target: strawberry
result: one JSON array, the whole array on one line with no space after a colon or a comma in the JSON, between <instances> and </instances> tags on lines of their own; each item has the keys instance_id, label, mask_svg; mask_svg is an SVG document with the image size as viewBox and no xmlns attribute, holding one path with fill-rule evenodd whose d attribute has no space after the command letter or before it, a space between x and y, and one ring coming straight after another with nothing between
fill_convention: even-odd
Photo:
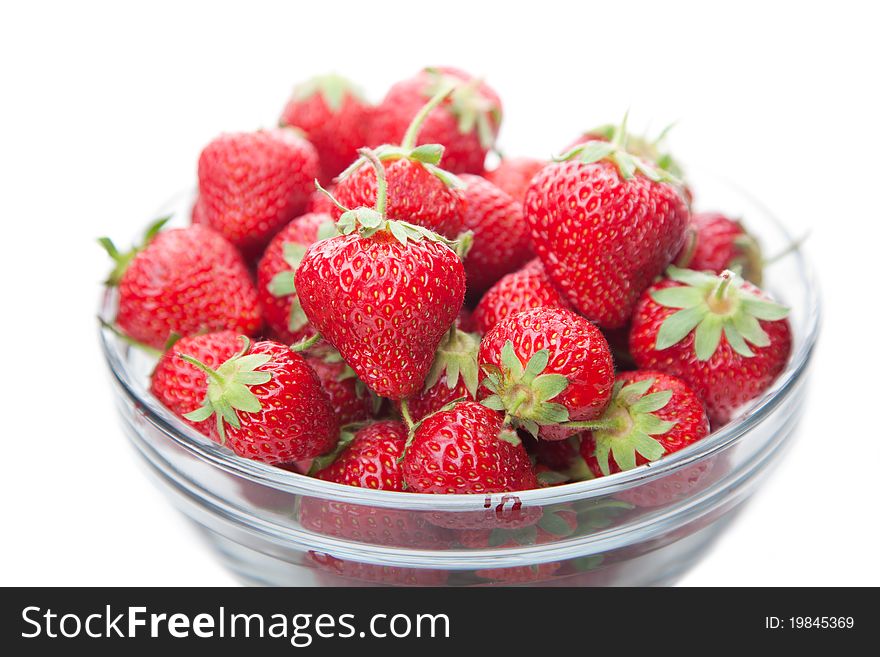
<instances>
[{"instance_id":1,"label":"strawberry","mask_svg":"<svg viewBox=\"0 0 880 657\"><path fill-rule=\"evenodd\" d=\"M259 262L257 269L257 288L264 321L279 341L293 343L312 336L315 332L303 313L294 284L294 274L308 246L317 241L323 225L334 235L335 229L332 218L327 214L315 213L303 215L293 220L272 239Z\"/></svg>"},{"instance_id":2,"label":"strawberry","mask_svg":"<svg viewBox=\"0 0 880 657\"><path fill-rule=\"evenodd\" d=\"M679 450L705 437L709 432L709 422L703 403L696 393L681 380L658 371L642 370L620 374L616 379L612 401L603 415L592 423L593 430L585 432L581 444L581 454L593 475L597 477L634 468Z\"/></svg>"},{"instance_id":3,"label":"strawberry","mask_svg":"<svg viewBox=\"0 0 880 657\"><path fill-rule=\"evenodd\" d=\"M482 403L494 409L505 412L516 426L521 426L534 435L553 440L568 437L573 431L557 425L571 421L591 420L601 415L610 401L614 379L613 361L606 340L597 327L587 320L565 309L544 307L532 309L514 314L501 321L485 335L480 345L479 364L488 375L480 391Z\"/></svg>"},{"instance_id":4,"label":"strawberry","mask_svg":"<svg viewBox=\"0 0 880 657\"><path fill-rule=\"evenodd\" d=\"M404 491L404 484L399 459L403 454L407 438L407 429L402 423L395 421L383 421L370 424L354 432L344 431L336 452L324 462L324 457L316 459L315 476L319 479L352 486L382 490Z\"/></svg>"},{"instance_id":5,"label":"strawberry","mask_svg":"<svg viewBox=\"0 0 880 657\"><path fill-rule=\"evenodd\" d=\"M455 320L463 301L465 289L465 273L460 258L441 238L422 227L385 218L386 184L383 165L372 151L361 149L376 169L378 193L375 211L364 208L344 212L338 225L343 234L312 244L295 274L295 283L304 313L326 341L333 345L366 385L378 395L398 400L412 395L423 385L438 345Z\"/></svg>"},{"instance_id":6,"label":"strawberry","mask_svg":"<svg viewBox=\"0 0 880 657\"><path fill-rule=\"evenodd\" d=\"M422 226L449 238L455 238L461 230L463 199L459 189L464 186L460 180L438 166L444 154L443 146L436 144L425 144L416 148L416 138L429 112L448 95L451 89L444 89L429 101L416 116L397 146L383 145L376 149L377 156L384 165L387 184L387 210L390 217ZM361 156L338 177L334 195L342 207L373 207L377 198L377 180L369 161ZM333 207L334 216L341 216L340 208Z\"/></svg>"},{"instance_id":7,"label":"strawberry","mask_svg":"<svg viewBox=\"0 0 880 657\"><path fill-rule=\"evenodd\" d=\"M479 378L479 368L477 362L479 339L476 335L452 328L442 340L438 348L423 388L408 399L408 410L412 421L417 422L455 400L460 399L475 400Z\"/></svg>"},{"instance_id":8,"label":"strawberry","mask_svg":"<svg viewBox=\"0 0 880 657\"><path fill-rule=\"evenodd\" d=\"M293 352L287 346L269 341L252 343L244 337L242 350L215 369L178 349L181 358L204 372L207 378L207 390L201 407L185 415L191 422L203 422L214 416L213 436L240 456L272 464L282 464L323 454L333 447L338 437L338 422L329 399L322 389L320 381L301 355Z\"/></svg>"},{"instance_id":9,"label":"strawberry","mask_svg":"<svg viewBox=\"0 0 880 657\"><path fill-rule=\"evenodd\" d=\"M538 307L546 307L569 308L569 304L560 294L547 275L540 260L536 258L517 271L504 276L483 295L473 312L473 321L475 330L482 334L489 332L498 322L515 313Z\"/></svg>"},{"instance_id":10,"label":"strawberry","mask_svg":"<svg viewBox=\"0 0 880 657\"><path fill-rule=\"evenodd\" d=\"M118 287L118 307L116 323L131 339L160 350L172 335L184 336L227 329L248 335L257 334L262 324L255 289L245 265L236 249L217 233L205 227L197 226L161 231L164 219L149 228L141 245L126 253L119 252L111 240L102 237L99 241L116 264L106 283Z\"/></svg>"},{"instance_id":11,"label":"strawberry","mask_svg":"<svg viewBox=\"0 0 880 657\"><path fill-rule=\"evenodd\" d=\"M250 133L223 134L207 145L200 155L198 166L199 198L193 219L218 231L238 248L249 259L258 256L274 234L303 212L319 170L318 156L313 146L294 130L281 128Z\"/></svg>"},{"instance_id":12,"label":"strawberry","mask_svg":"<svg viewBox=\"0 0 880 657\"><path fill-rule=\"evenodd\" d=\"M330 74L313 78L296 86L290 99L283 111L279 122L281 126L292 126L301 130L317 151L320 161L322 182L327 182L347 167L357 156L357 149L368 145L370 126L373 109L360 92L349 80L337 75Z\"/></svg>"},{"instance_id":13,"label":"strawberry","mask_svg":"<svg viewBox=\"0 0 880 657\"><path fill-rule=\"evenodd\" d=\"M688 240L676 259L676 266L699 271L707 271L718 274L728 269L740 273L747 280L757 285L761 284L763 263L760 248L756 240L748 233L740 222L729 218L718 212L694 213L691 218Z\"/></svg>"},{"instance_id":14,"label":"strawberry","mask_svg":"<svg viewBox=\"0 0 880 657\"><path fill-rule=\"evenodd\" d=\"M397 143L403 138L408 125L427 99L446 87L454 86L455 90L450 97L430 113L420 134L419 144L434 143L443 145L446 150L444 165L454 173L482 173L487 152L494 144L502 118L502 110L500 98L488 85L462 71L447 67L424 69L415 76L394 85L377 108L372 126L374 143Z\"/></svg>"},{"instance_id":15,"label":"strawberry","mask_svg":"<svg viewBox=\"0 0 880 657\"><path fill-rule=\"evenodd\" d=\"M462 191L464 199L462 216L464 229L473 231L473 244L465 261L467 277L468 294L476 299L502 277L524 265L532 256L529 229L522 216L522 206L509 195L487 180L479 176L466 174L460 177L466 186Z\"/></svg>"},{"instance_id":16,"label":"strawberry","mask_svg":"<svg viewBox=\"0 0 880 657\"><path fill-rule=\"evenodd\" d=\"M486 172L485 177L520 203L524 202L525 196L532 179L548 162L531 158L520 157L518 158L503 158L496 168Z\"/></svg>"},{"instance_id":17,"label":"strawberry","mask_svg":"<svg viewBox=\"0 0 880 657\"><path fill-rule=\"evenodd\" d=\"M452 494L485 494L536 488L537 482L527 455L515 432L503 426L502 417L496 412L476 402L464 401L428 416L414 427L403 460L403 474L409 490L419 493Z\"/></svg>"},{"instance_id":18,"label":"strawberry","mask_svg":"<svg viewBox=\"0 0 880 657\"><path fill-rule=\"evenodd\" d=\"M645 291L635 311L630 337L630 349L637 365L643 369L657 370L682 378L705 402L713 427L727 423L738 407L762 394L785 367L792 347L791 327L787 319L788 309L772 301L761 290L728 270L719 276L670 267L666 278Z\"/></svg>"},{"instance_id":19,"label":"strawberry","mask_svg":"<svg viewBox=\"0 0 880 657\"><path fill-rule=\"evenodd\" d=\"M181 357L179 353L185 353L197 359L208 367L215 369L232 357L241 349L242 343L238 335L233 331L214 332L181 338L161 356L150 377L150 391L162 404L177 415L181 417L196 410L201 407L207 390L207 383L204 372ZM200 425L184 418L187 422L210 436L210 427Z\"/></svg>"},{"instance_id":20,"label":"strawberry","mask_svg":"<svg viewBox=\"0 0 880 657\"><path fill-rule=\"evenodd\" d=\"M309 352L305 355L306 361L321 381L322 387L330 400L340 425L344 425L365 421L377 413L381 399L371 394L363 383L335 350L326 347L323 354Z\"/></svg>"},{"instance_id":21,"label":"strawberry","mask_svg":"<svg viewBox=\"0 0 880 657\"><path fill-rule=\"evenodd\" d=\"M669 175L652 164L633 156L625 150L625 126L621 126L612 142L590 141L569 152L565 160L548 165L534 178L526 196L525 215L531 229L534 248L554 284L577 310L604 328L617 328L625 325L641 293L665 268L683 246L688 218L688 207Z\"/></svg>"}]
</instances>

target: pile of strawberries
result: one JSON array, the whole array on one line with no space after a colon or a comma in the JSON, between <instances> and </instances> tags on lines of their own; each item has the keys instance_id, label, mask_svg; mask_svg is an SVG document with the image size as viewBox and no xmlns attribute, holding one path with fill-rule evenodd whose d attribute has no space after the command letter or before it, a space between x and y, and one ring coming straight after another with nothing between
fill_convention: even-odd
<instances>
[{"instance_id":1,"label":"pile of strawberries","mask_svg":"<svg viewBox=\"0 0 880 657\"><path fill-rule=\"evenodd\" d=\"M100 241L116 263L107 283L117 287L118 313L110 326L133 343L160 352L150 390L169 409L240 456L351 486L423 493L501 493L608 475L645 464L690 445L729 421L743 404L762 394L785 367L792 346L787 311L759 288L762 259L756 243L738 222L717 213L691 213L691 193L678 166L657 142L628 134L625 126L604 126L582 135L552 161L504 157L492 171L483 167L503 119L500 98L486 83L459 70L434 67L394 85L379 105L370 105L350 83L336 76L318 77L297 87L274 129L222 135L205 147L198 162L198 196L187 228L150 227L142 244L123 254L106 237Z\"/></svg>"}]
</instances>

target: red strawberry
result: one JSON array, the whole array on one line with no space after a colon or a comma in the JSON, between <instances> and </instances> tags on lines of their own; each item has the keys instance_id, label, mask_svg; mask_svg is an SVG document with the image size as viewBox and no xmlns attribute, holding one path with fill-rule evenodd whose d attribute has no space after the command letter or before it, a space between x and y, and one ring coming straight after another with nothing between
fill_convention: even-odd
<instances>
[{"instance_id":1,"label":"red strawberry","mask_svg":"<svg viewBox=\"0 0 880 657\"><path fill-rule=\"evenodd\" d=\"M473 320L476 331L484 335L495 326L498 322L515 313L538 307L547 307L568 308L569 304L560 294L547 275L539 259L534 259L521 269L503 277L485 293L473 312Z\"/></svg>"},{"instance_id":2,"label":"red strawberry","mask_svg":"<svg viewBox=\"0 0 880 657\"><path fill-rule=\"evenodd\" d=\"M495 169L486 172L485 177L520 203L524 202L525 196L532 179L548 162L531 158L519 157L521 158L503 158Z\"/></svg>"},{"instance_id":3,"label":"red strawberry","mask_svg":"<svg viewBox=\"0 0 880 657\"><path fill-rule=\"evenodd\" d=\"M274 237L266 249L257 267L257 287L264 320L276 338L282 342L293 343L312 336L315 332L303 312L297 296L294 281L294 274L308 246L319 239L319 232L325 224L331 235L336 233L331 215L318 213L304 215L293 220Z\"/></svg>"},{"instance_id":4,"label":"red strawberry","mask_svg":"<svg viewBox=\"0 0 880 657\"><path fill-rule=\"evenodd\" d=\"M250 133L223 134L207 145L200 155L198 167L199 187L198 209L193 218L219 232L250 258L258 256L274 234L303 212L319 171L318 156L313 146L293 129L274 129Z\"/></svg>"},{"instance_id":5,"label":"red strawberry","mask_svg":"<svg viewBox=\"0 0 880 657\"><path fill-rule=\"evenodd\" d=\"M716 212L706 212L692 214L688 241L676 259L676 266L699 271L707 271L719 274L728 269L739 272L745 279L757 285L761 285L763 261L758 243L745 229L741 223Z\"/></svg>"},{"instance_id":6,"label":"red strawberry","mask_svg":"<svg viewBox=\"0 0 880 657\"><path fill-rule=\"evenodd\" d=\"M563 423L593 419L601 415L610 400L614 378L613 362L607 342L597 327L568 310L556 308L538 308L513 314L499 323L484 336L480 346L479 363L488 375L480 392L483 403L494 409L505 411L514 423L532 433L553 441L571 435L571 429L558 426Z\"/></svg>"},{"instance_id":7,"label":"red strawberry","mask_svg":"<svg viewBox=\"0 0 880 657\"><path fill-rule=\"evenodd\" d=\"M725 272L719 276L670 267L664 280L654 285L643 294L633 318L630 342L631 353L640 368L658 370L680 378L690 385L705 403L714 427L727 423L738 407L762 394L773 382L786 365L792 346L791 328L787 319L788 309L771 301L765 293L732 272Z\"/></svg>"},{"instance_id":8,"label":"red strawberry","mask_svg":"<svg viewBox=\"0 0 880 657\"><path fill-rule=\"evenodd\" d=\"M378 411L377 405L382 401L370 393L351 368L346 364L335 350L329 349L323 354L306 354L306 361L319 378L323 388L330 400L340 425L350 424L367 420Z\"/></svg>"},{"instance_id":9,"label":"red strawberry","mask_svg":"<svg viewBox=\"0 0 880 657\"><path fill-rule=\"evenodd\" d=\"M446 150L444 165L454 173L482 173L487 152L494 144L502 118L501 101L495 92L486 84L457 69L442 67L425 69L412 78L399 82L393 86L377 109L373 124L373 138L375 143L400 143L408 126L427 100L446 87L455 86L455 90L450 97L430 113L420 134L418 144L437 143L443 145Z\"/></svg>"},{"instance_id":10,"label":"red strawberry","mask_svg":"<svg viewBox=\"0 0 880 657\"><path fill-rule=\"evenodd\" d=\"M182 338L161 356L151 375L150 391L162 404L177 415L181 417L200 408L207 392L207 381L203 371L181 358L180 353L185 353L200 361L210 368L215 369L239 352L242 346L241 338L234 331L221 331ZM210 426L202 426L184 418L186 422L208 434L212 433Z\"/></svg>"},{"instance_id":11,"label":"red strawberry","mask_svg":"<svg viewBox=\"0 0 880 657\"><path fill-rule=\"evenodd\" d=\"M621 143L626 130L622 126L613 142L591 141L568 153L568 160L547 165L533 180L526 197L525 216L531 227L533 245L550 278L576 309L604 328L616 328L625 325L641 293L665 268L683 245L688 218L687 205L678 190L668 182L668 174L628 153Z\"/></svg>"},{"instance_id":12,"label":"red strawberry","mask_svg":"<svg viewBox=\"0 0 880 657\"><path fill-rule=\"evenodd\" d=\"M236 249L213 230L200 226L160 231L164 221L150 226L143 245L127 253L120 253L109 238L98 240L117 264L106 284L118 286L118 308L116 323L132 339L157 349L162 348L172 335L184 336L227 329L250 335L257 334L262 324L255 289L245 265Z\"/></svg>"},{"instance_id":13,"label":"red strawberry","mask_svg":"<svg viewBox=\"0 0 880 657\"><path fill-rule=\"evenodd\" d=\"M479 368L476 360L480 341L477 336L457 329L450 329L439 345L433 362L422 390L416 393L407 400L411 421L417 422L457 399L475 400L479 378Z\"/></svg>"},{"instance_id":14,"label":"red strawberry","mask_svg":"<svg viewBox=\"0 0 880 657\"><path fill-rule=\"evenodd\" d=\"M295 87L291 98L282 113L280 120L281 126L292 126L300 129L314 146L319 156L323 182L327 182L347 167L357 156L357 150L367 145L373 108L364 99L360 91L348 80L337 75L330 74L313 78Z\"/></svg>"},{"instance_id":15,"label":"red strawberry","mask_svg":"<svg viewBox=\"0 0 880 657\"><path fill-rule=\"evenodd\" d=\"M309 248L294 278L303 310L325 340L333 345L366 385L380 396L399 399L412 395L423 385L438 345L455 320L463 302L465 287L464 269L458 255L437 236L424 228L385 218L385 182L383 166L373 152L363 149L376 169L379 192L375 211L362 208L344 213L338 225L344 234L314 244Z\"/></svg>"},{"instance_id":16,"label":"red strawberry","mask_svg":"<svg viewBox=\"0 0 880 657\"><path fill-rule=\"evenodd\" d=\"M177 348L183 359L206 372L208 386L202 407L184 416L194 422L202 422L213 416L216 422L213 434L218 441L229 446L237 455L271 464L282 464L323 454L333 447L338 437L338 421L318 378L301 356L284 345L269 341L252 343L245 339L243 349L215 370Z\"/></svg>"},{"instance_id":17,"label":"red strawberry","mask_svg":"<svg viewBox=\"0 0 880 657\"><path fill-rule=\"evenodd\" d=\"M594 423L596 428L585 433L581 445L581 453L593 475L597 477L634 468L679 450L705 437L710 432L709 423L703 403L696 393L681 380L657 371L641 370L622 374L617 377L613 399L605 413Z\"/></svg>"},{"instance_id":18,"label":"red strawberry","mask_svg":"<svg viewBox=\"0 0 880 657\"><path fill-rule=\"evenodd\" d=\"M403 460L403 474L409 490L419 493L452 494L485 494L537 488L537 483L527 454L513 431L503 427L501 415L477 402L465 401L427 417L415 427Z\"/></svg>"},{"instance_id":19,"label":"red strawberry","mask_svg":"<svg viewBox=\"0 0 880 657\"><path fill-rule=\"evenodd\" d=\"M441 91L425 105L413 120L402 140L392 142L401 146L382 145L375 152L386 168L385 173L387 184L387 210L390 217L425 227L449 238L455 238L462 229L462 196L459 189L464 184L453 175L438 167L444 152L443 147L437 144L426 144L415 148L416 138L428 113L449 94L449 89ZM368 159L361 157L339 176L334 194L341 206L352 208L374 206L377 198L377 183L375 174ZM341 216L342 210L334 206L335 217Z\"/></svg>"},{"instance_id":20,"label":"red strawberry","mask_svg":"<svg viewBox=\"0 0 880 657\"><path fill-rule=\"evenodd\" d=\"M473 245L468 252L465 264L467 276L468 294L477 298L503 276L521 267L532 257L529 229L523 218L521 204L490 182L479 176L466 174L460 177L466 186L462 191L464 197L463 212L463 229L473 231Z\"/></svg>"},{"instance_id":21,"label":"red strawberry","mask_svg":"<svg viewBox=\"0 0 880 657\"><path fill-rule=\"evenodd\" d=\"M314 476L322 480L370 489L404 491L402 471L398 461L403 454L407 438L407 429L402 423L395 421L382 421L365 426L355 433L343 432L344 438L340 440L340 449L326 466L321 459L317 459L318 468Z\"/></svg>"}]
</instances>

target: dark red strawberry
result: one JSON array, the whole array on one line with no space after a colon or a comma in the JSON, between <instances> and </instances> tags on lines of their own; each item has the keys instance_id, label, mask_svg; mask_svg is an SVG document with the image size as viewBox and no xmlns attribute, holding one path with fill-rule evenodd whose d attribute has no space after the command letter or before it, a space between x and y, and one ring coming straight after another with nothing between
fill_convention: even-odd
<instances>
[{"instance_id":1,"label":"dark red strawberry","mask_svg":"<svg viewBox=\"0 0 880 657\"><path fill-rule=\"evenodd\" d=\"M207 378L207 390L202 407L184 416L194 422L203 422L214 416L215 422L212 432L215 438L241 456L271 464L282 464L320 455L332 449L338 438L338 421L318 378L301 356L284 345L269 341L252 343L244 338L244 346L238 353L215 369L176 349L183 359L204 371Z\"/></svg>"},{"instance_id":2,"label":"dark red strawberry","mask_svg":"<svg viewBox=\"0 0 880 657\"><path fill-rule=\"evenodd\" d=\"M212 141L201 153L198 166L199 188L198 210L194 214L194 219L218 231L248 258L256 258L274 234L303 212L319 171L318 156L313 146L293 129L275 129L248 133L224 134Z\"/></svg>"},{"instance_id":3,"label":"dark red strawberry","mask_svg":"<svg viewBox=\"0 0 880 657\"><path fill-rule=\"evenodd\" d=\"M331 348L327 348L307 353L306 360L321 381L322 387L329 398L340 425L344 425L364 421L377 413L381 399L372 394L358 378L353 370L344 362L339 354Z\"/></svg>"},{"instance_id":4,"label":"dark red strawberry","mask_svg":"<svg viewBox=\"0 0 880 657\"><path fill-rule=\"evenodd\" d=\"M490 182L480 176L465 174L460 177L466 186L462 191L464 198L462 217L464 229L473 232L473 244L465 260L469 296L477 299L504 275L521 267L533 256L530 241L530 231L523 217L521 204Z\"/></svg>"},{"instance_id":5,"label":"dark red strawberry","mask_svg":"<svg viewBox=\"0 0 880 657\"><path fill-rule=\"evenodd\" d=\"M718 274L728 269L739 273L747 280L757 285L761 285L763 262L760 247L755 239L747 232L742 223L717 212L694 213L691 218L688 240L676 259L676 265L681 268L687 268L698 271L707 271Z\"/></svg>"},{"instance_id":6,"label":"dark red strawberry","mask_svg":"<svg viewBox=\"0 0 880 657\"><path fill-rule=\"evenodd\" d=\"M401 468L398 461L403 454L407 438L407 428L399 421L383 421L370 424L354 432L344 431L339 450L325 466L322 458L317 459L317 470L314 476L327 481L359 487L380 490L404 491L404 484Z\"/></svg>"},{"instance_id":7,"label":"dark red strawberry","mask_svg":"<svg viewBox=\"0 0 880 657\"><path fill-rule=\"evenodd\" d=\"M500 98L488 85L462 71L447 67L425 69L412 78L399 82L392 87L378 107L372 126L374 143L400 143L408 126L427 100L444 88L454 86L455 90L450 97L430 113L420 134L418 144L438 143L445 147L444 165L454 173L482 173L487 152L494 144L502 118L502 108Z\"/></svg>"},{"instance_id":8,"label":"dark red strawberry","mask_svg":"<svg viewBox=\"0 0 880 657\"><path fill-rule=\"evenodd\" d=\"M787 319L788 309L772 301L758 288L731 272L724 272L720 276L670 267L666 279L654 285L643 294L634 314L630 338L630 349L639 368L658 370L676 376L689 384L705 403L712 426L719 426L729 421L737 408L762 394L785 368L792 346L791 328Z\"/></svg>"},{"instance_id":9,"label":"dark red strawberry","mask_svg":"<svg viewBox=\"0 0 880 657\"><path fill-rule=\"evenodd\" d=\"M480 392L482 403L494 409L505 412L514 424L544 438L554 440L568 437L573 431L558 425L568 422L595 419L604 411L611 397L614 378L613 362L606 340L597 327L587 320L565 309L545 307L519 312L501 321L484 336L480 346L479 363L487 375Z\"/></svg>"},{"instance_id":10,"label":"dark red strawberry","mask_svg":"<svg viewBox=\"0 0 880 657\"><path fill-rule=\"evenodd\" d=\"M400 140L392 142L401 146L382 145L375 152L384 165L387 184L387 211L389 217L422 226L451 239L456 237L462 229L462 196L459 190L464 185L460 180L438 166L443 156L444 148L437 144L425 144L416 148L416 138L431 109L439 104L450 91L442 90L423 107ZM341 206L351 208L375 206L377 197L376 177L369 161L361 156L339 176L334 194ZM341 210L334 206L335 217L341 216Z\"/></svg>"},{"instance_id":11,"label":"dark red strawberry","mask_svg":"<svg viewBox=\"0 0 880 657\"><path fill-rule=\"evenodd\" d=\"M424 388L408 399L408 410L412 422L417 422L455 400L465 399L474 400L479 382L479 370L477 359L479 344L478 336L453 328L448 332L439 345L430 371L425 381Z\"/></svg>"},{"instance_id":12,"label":"dark red strawberry","mask_svg":"<svg viewBox=\"0 0 880 657\"><path fill-rule=\"evenodd\" d=\"M486 172L485 177L520 203L524 202L525 196L532 179L548 162L531 158L520 157L518 158L503 158L496 168Z\"/></svg>"},{"instance_id":13,"label":"dark red strawberry","mask_svg":"<svg viewBox=\"0 0 880 657\"><path fill-rule=\"evenodd\" d=\"M687 204L667 173L652 164L633 156L625 150L623 125L612 142L590 141L569 152L566 160L547 165L533 180L526 197L525 216L531 227L533 245L553 283L575 308L604 328L617 328L626 324L641 293L665 268L682 247L689 215Z\"/></svg>"},{"instance_id":14,"label":"dark red strawberry","mask_svg":"<svg viewBox=\"0 0 880 657\"><path fill-rule=\"evenodd\" d=\"M161 356L151 375L150 382L150 391L161 403L177 415L181 417L200 408L203 403L207 389L207 382L204 371L181 358L180 353L188 354L213 369L217 368L241 350L242 342L238 334L232 331L215 332L182 338ZM195 423L184 418L185 421L210 436L212 427L203 423Z\"/></svg>"},{"instance_id":15,"label":"dark red strawberry","mask_svg":"<svg viewBox=\"0 0 880 657\"><path fill-rule=\"evenodd\" d=\"M640 370L619 375L615 383L614 395L608 408L602 416L593 422L595 429L585 432L581 444L581 453L594 476L598 477L634 468L684 448L708 435L710 428L704 405L696 393L681 380L658 371Z\"/></svg>"},{"instance_id":16,"label":"dark red strawberry","mask_svg":"<svg viewBox=\"0 0 880 657\"><path fill-rule=\"evenodd\" d=\"M217 233L200 225L159 232L164 221L153 225L148 231L143 245L122 254L108 238L98 240L117 263L106 284L118 286L118 307L116 323L131 339L160 350L172 335L185 336L226 329L252 336L260 330L262 323L257 300L257 293L245 265L236 249Z\"/></svg>"},{"instance_id":17,"label":"dark red strawberry","mask_svg":"<svg viewBox=\"0 0 880 657\"><path fill-rule=\"evenodd\" d=\"M343 234L314 244L308 250L295 276L295 284L305 314L326 340L335 347L364 383L378 395L394 399L409 397L423 386L438 345L455 320L463 302L465 287L464 268L458 255L437 236L425 228L385 218L386 187L383 166L373 152L363 149L376 169L379 191L375 211L364 208L345 212L338 225Z\"/></svg>"},{"instance_id":18,"label":"dark red strawberry","mask_svg":"<svg viewBox=\"0 0 880 657\"><path fill-rule=\"evenodd\" d=\"M569 304L560 294L547 275L539 259L534 259L521 269L503 277L485 293L473 312L474 329L483 335L493 328L498 322L515 313L539 307L569 308Z\"/></svg>"},{"instance_id":19,"label":"dark red strawberry","mask_svg":"<svg viewBox=\"0 0 880 657\"><path fill-rule=\"evenodd\" d=\"M348 80L338 75L330 74L313 78L296 86L290 99L283 111L280 120L281 126L292 126L300 129L316 149L320 159L322 184L327 182L347 167L357 156L357 149L368 145L373 108L364 98L360 91Z\"/></svg>"},{"instance_id":20,"label":"dark red strawberry","mask_svg":"<svg viewBox=\"0 0 880 657\"><path fill-rule=\"evenodd\" d=\"M297 296L294 281L294 271L299 265L308 246L319 240L319 233L324 225L328 237L336 234L334 222L328 214L317 213L304 215L293 220L274 237L266 249L257 267L257 286L263 318L275 338L289 344L311 337L315 333L304 314Z\"/></svg>"}]
</instances>

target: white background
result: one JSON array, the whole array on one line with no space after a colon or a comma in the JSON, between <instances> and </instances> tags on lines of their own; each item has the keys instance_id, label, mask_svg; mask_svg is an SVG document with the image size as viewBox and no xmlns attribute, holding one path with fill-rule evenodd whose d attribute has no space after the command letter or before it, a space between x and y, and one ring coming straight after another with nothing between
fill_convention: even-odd
<instances>
[{"instance_id":1,"label":"white background","mask_svg":"<svg viewBox=\"0 0 880 657\"><path fill-rule=\"evenodd\" d=\"M509 154L551 155L585 127L617 118L629 107L636 126L680 121L671 142L683 162L700 162L747 188L799 232L813 229L807 250L816 263L824 292L825 322L809 407L797 442L784 462L712 553L682 580L689 585L878 585L878 427L876 411L878 195L880 168L877 13L868 2L605 3L513 2L321 2L308 3L36 3L0 10L0 266L2 270L2 355L0 359L3 538L0 542L1 584L219 585L233 582L144 476L115 421L104 365L98 353L94 315L107 260L93 239L106 232L126 244L170 194L193 183L200 148L220 131L271 126L296 80L333 69L360 81L377 101L389 84L427 64L453 64L486 76L506 101L502 145Z\"/></svg>"}]
</instances>

